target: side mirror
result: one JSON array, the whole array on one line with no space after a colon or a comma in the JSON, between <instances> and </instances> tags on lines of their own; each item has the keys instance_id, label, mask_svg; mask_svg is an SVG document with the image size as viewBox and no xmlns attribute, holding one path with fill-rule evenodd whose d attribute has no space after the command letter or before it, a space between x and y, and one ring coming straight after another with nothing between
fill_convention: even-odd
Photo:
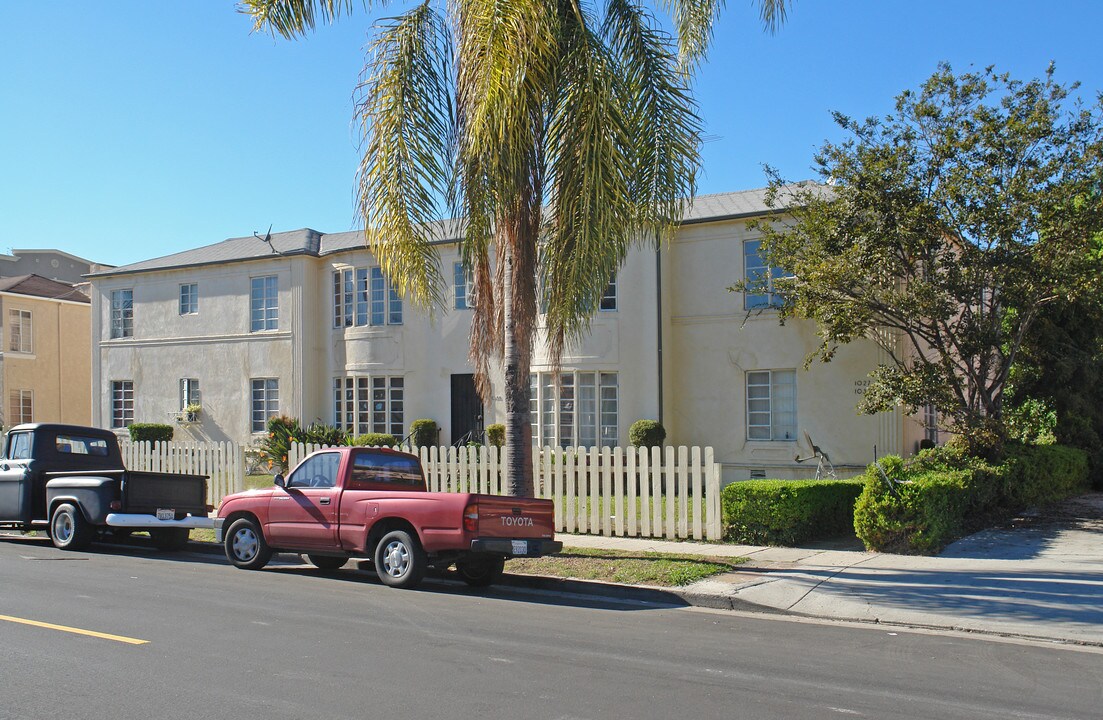
<instances>
[{"instance_id":1,"label":"side mirror","mask_svg":"<svg viewBox=\"0 0 1103 720\"><path fill-rule=\"evenodd\" d=\"M285 480L283 474L276 473L273 479L274 485L282 488L285 487Z\"/></svg>"}]
</instances>

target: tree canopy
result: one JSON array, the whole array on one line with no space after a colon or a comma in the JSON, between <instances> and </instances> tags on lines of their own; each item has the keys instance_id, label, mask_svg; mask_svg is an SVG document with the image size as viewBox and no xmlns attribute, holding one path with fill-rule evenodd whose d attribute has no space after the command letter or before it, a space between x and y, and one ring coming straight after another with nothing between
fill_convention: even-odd
<instances>
[{"instance_id":1,"label":"tree canopy","mask_svg":"<svg viewBox=\"0 0 1103 720\"><path fill-rule=\"evenodd\" d=\"M358 195L368 245L395 286L423 307L440 304L443 283L434 243L440 236L438 198L447 197L451 215L461 218L463 264L474 280L471 357L482 396L489 397L491 361L501 361L505 376L507 483L510 494L533 494L529 414L529 372L539 306L546 308L541 322L555 367L566 344L583 335L613 274L633 244L670 236L694 192L701 124L689 88L690 74L706 53L721 0L664 0L661 6L670 12L674 35L666 33L651 9L636 0L581 1L549 0L465 0L436 4L426 1L380 23L370 44L356 109L363 133ZM352 12L355 0L245 0L258 28L291 38ZM758 0L764 24L772 30L783 20L788 0Z\"/></svg>"},{"instance_id":2,"label":"tree canopy","mask_svg":"<svg viewBox=\"0 0 1103 720\"><path fill-rule=\"evenodd\" d=\"M1088 106L1072 97L1078 86L1057 83L1051 66L1043 78L1020 82L991 68L957 75L944 63L919 89L898 95L894 114L858 121L837 112L833 117L849 138L824 145L814 159L820 183L787 184L771 169L771 204L789 209L788 218L759 223L763 260L777 271L735 284L733 290L780 292L785 299L779 317L815 319L822 342L813 359L830 360L838 346L863 337L878 343L892 361L876 368L858 410L871 414L901 406L913 414L921 405L934 404L953 430L963 433L976 450L998 446L1004 430L1004 397L1010 373L1030 329L1046 305L1100 295L1103 281L1091 250L1093 235L1103 228L1103 205L1099 201L1103 172L1103 96Z\"/></svg>"}]
</instances>

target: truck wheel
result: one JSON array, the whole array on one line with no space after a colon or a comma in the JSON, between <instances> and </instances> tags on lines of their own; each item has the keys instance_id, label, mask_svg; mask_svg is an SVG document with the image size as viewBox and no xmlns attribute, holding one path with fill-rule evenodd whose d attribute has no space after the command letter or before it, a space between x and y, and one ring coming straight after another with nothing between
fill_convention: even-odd
<instances>
[{"instance_id":1,"label":"truck wheel","mask_svg":"<svg viewBox=\"0 0 1103 720\"><path fill-rule=\"evenodd\" d=\"M154 546L158 549L164 551L177 551L182 549L187 545L190 534L190 530L186 528L161 528L149 530Z\"/></svg>"},{"instance_id":2,"label":"truck wheel","mask_svg":"<svg viewBox=\"0 0 1103 720\"><path fill-rule=\"evenodd\" d=\"M256 522L248 518L241 518L234 522L230 527L224 541L226 556L232 564L241 569L254 570L260 569L265 566L271 557L272 551L266 542L261 531Z\"/></svg>"},{"instance_id":3,"label":"truck wheel","mask_svg":"<svg viewBox=\"0 0 1103 720\"><path fill-rule=\"evenodd\" d=\"M405 531L395 530L385 535L377 545L374 556L374 562L377 574L383 583L392 587L407 589L417 586L423 578L427 563L424 552L418 540Z\"/></svg>"},{"instance_id":4,"label":"truck wheel","mask_svg":"<svg viewBox=\"0 0 1103 720\"><path fill-rule=\"evenodd\" d=\"M347 562L349 558L343 557L312 555L308 554L307 557L311 564L322 570L336 570L344 566Z\"/></svg>"},{"instance_id":5,"label":"truck wheel","mask_svg":"<svg viewBox=\"0 0 1103 720\"><path fill-rule=\"evenodd\" d=\"M59 549L68 550L80 550L87 547L91 543L94 530L86 521L81 511L72 504L66 503L60 505L55 509L50 522L50 536L54 545Z\"/></svg>"},{"instance_id":6,"label":"truck wheel","mask_svg":"<svg viewBox=\"0 0 1103 720\"><path fill-rule=\"evenodd\" d=\"M473 587L487 587L496 583L503 576L505 558L501 556L494 556L490 557L468 557L461 559L456 562L457 573L466 584Z\"/></svg>"}]
</instances>

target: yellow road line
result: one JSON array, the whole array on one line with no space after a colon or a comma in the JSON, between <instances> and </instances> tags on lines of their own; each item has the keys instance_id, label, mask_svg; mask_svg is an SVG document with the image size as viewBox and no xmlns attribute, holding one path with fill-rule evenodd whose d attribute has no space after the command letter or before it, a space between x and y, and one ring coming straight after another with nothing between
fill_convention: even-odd
<instances>
[{"instance_id":1,"label":"yellow road line","mask_svg":"<svg viewBox=\"0 0 1103 720\"><path fill-rule=\"evenodd\" d=\"M20 618L4 615L0 615L0 621L4 621L32 626L114 641L134 645L148 644L149 641L77 628L54 624Z\"/></svg>"}]
</instances>

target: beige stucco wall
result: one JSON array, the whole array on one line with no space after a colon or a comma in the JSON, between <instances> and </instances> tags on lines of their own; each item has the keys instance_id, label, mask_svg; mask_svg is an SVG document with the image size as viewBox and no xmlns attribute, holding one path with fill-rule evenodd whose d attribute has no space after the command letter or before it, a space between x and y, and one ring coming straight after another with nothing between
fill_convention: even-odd
<instances>
[{"instance_id":1,"label":"beige stucco wall","mask_svg":"<svg viewBox=\"0 0 1103 720\"><path fill-rule=\"evenodd\" d=\"M4 419L8 423L11 390L31 390L33 394L32 420L36 422L62 422L87 425L91 418L91 356L90 309L89 304L46 299L0 292L0 320L3 324L3 383L0 389ZM29 354L10 351L11 335L9 313L11 309L31 311L33 347Z\"/></svg>"},{"instance_id":2,"label":"beige stucco wall","mask_svg":"<svg viewBox=\"0 0 1103 720\"><path fill-rule=\"evenodd\" d=\"M474 372L468 360L471 311L451 308L452 263L459 259L455 245L439 246L446 307L430 314L404 301L402 325L333 328L333 271L377 264L367 250L346 251L321 257L297 256L97 278L94 283L92 314L97 347L93 355L93 422L106 427L111 424L110 381L134 380L136 422L173 422L179 410L178 379L199 378L203 408L198 422L180 426L177 437L248 442L256 437L250 431L250 378L279 378L280 411L306 421L334 422L333 381L336 377L402 375L405 385L404 425L422 417L436 420L444 443L451 439L451 375ZM729 482L763 472L768 477L803 477L815 472L815 463L796 464L792 458L811 454L803 435L806 431L838 466L864 467L876 453L912 452L924 429L917 418L904 418L899 412L859 417L855 409L866 375L883 357L874 342L857 342L842 348L831 363L801 367L818 342L813 324L802 321L779 326L774 311L748 316L742 295L727 290L743 273L743 241L754 237L743 219L684 226L669 246L634 248L617 276L618 310L596 314L589 337L565 352L563 370L617 372L619 388L619 444L627 445L629 426L637 419L662 419L670 444L712 446ZM794 369L797 377L797 438L787 441L749 441L746 426L746 375L747 371ZM249 332L249 278L273 273L279 277L279 330L255 333ZM134 338L110 340L110 294L120 288L134 288ZM484 424L505 421L500 373L484 410ZM178 310L180 284L198 283L199 313L182 317ZM541 345L534 348L533 372L547 372L551 367Z\"/></svg>"}]
</instances>

